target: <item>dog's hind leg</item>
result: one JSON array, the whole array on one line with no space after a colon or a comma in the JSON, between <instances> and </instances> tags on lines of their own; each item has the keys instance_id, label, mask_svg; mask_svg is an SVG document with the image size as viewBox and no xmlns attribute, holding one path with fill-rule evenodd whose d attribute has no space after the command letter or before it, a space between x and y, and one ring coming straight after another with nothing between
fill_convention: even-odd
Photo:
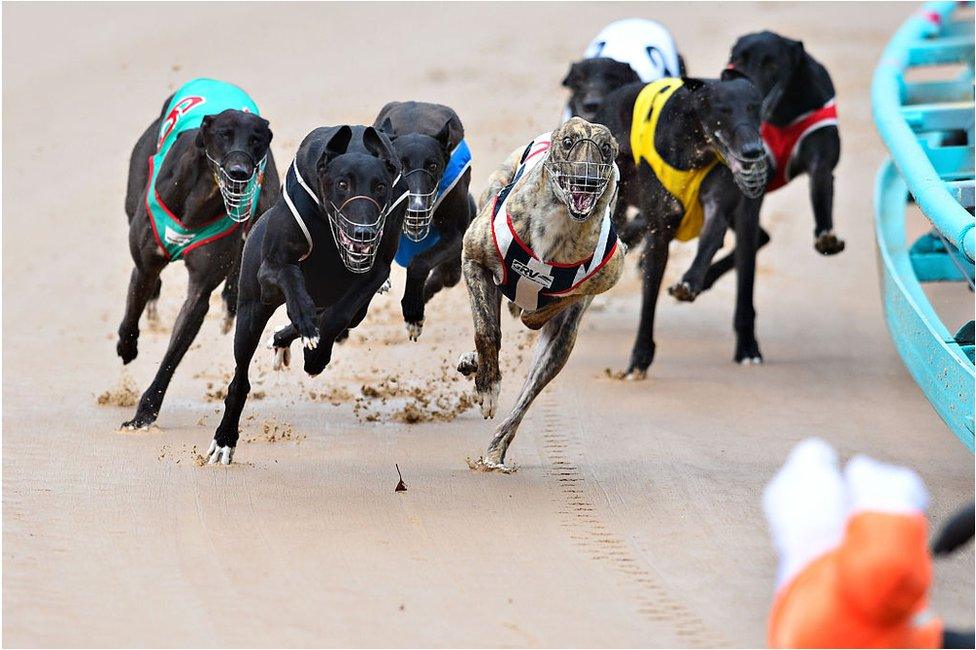
<instances>
[{"instance_id":1,"label":"dog's hind leg","mask_svg":"<svg viewBox=\"0 0 976 650\"><path fill-rule=\"evenodd\" d=\"M148 266L137 266L132 270L127 296L125 313L118 330L117 354L122 358L123 363L127 364L136 358L138 354L139 320L154 292L159 285L159 275L162 267Z\"/></svg>"},{"instance_id":2,"label":"dog's hind leg","mask_svg":"<svg viewBox=\"0 0 976 650\"><path fill-rule=\"evenodd\" d=\"M729 253L710 265L708 271L706 272L702 288L702 292L710 289L719 278L735 268L735 252L734 250ZM757 250L762 248L770 242L771 238L767 231L760 226L759 229L759 237Z\"/></svg>"},{"instance_id":3,"label":"dog's hind leg","mask_svg":"<svg viewBox=\"0 0 976 650\"><path fill-rule=\"evenodd\" d=\"M222 334L227 334L232 330L237 310L239 281L242 251L243 247L243 242L236 253L230 269L225 280L221 295L225 310L225 315L221 327Z\"/></svg>"},{"instance_id":4,"label":"dog's hind leg","mask_svg":"<svg viewBox=\"0 0 976 650\"><path fill-rule=\"evenodd\" d=\"M487 419L494 417L500 388L501 375L498 362L498 354L501 343L500 312L501 304L501 294L489 270L474 260L464 260L462 267L469 294L469 300L472 312L475 335L476 358L471 360L470 355L463 355L457 369L464 374L469 374L470 368L474 367L476 393L483 417Z\"/></svg>"},{"instance_id":5,"label":"dog's hind leg","mask_svg":"<svg viewBox=\"0 0 976 650\"><path fill-rule=\"evenodd\" d=\"M758 246L758 216L760 201L743 198L735 218L735 228L736 238L735 255L737 282L737 290L734 326L737 338L735 357L735 361L742 364L762 364L762 357L755 334L754 281L755 277L756 253Z\"/></svg>"},{"instance_id":6,"label":"dog's hind leg","mask_svg":"<svg viewBox=\"0 0 976 650\"><path fill-rule=\"evenodd\" d=\"M157 304L161 294L161 278L157 278L155 288L146 304L145 312L146 314L147 322L154 324L158 322L158 313Z\"/></svg>"},{"instance_id":7,"label":"dog's hind leg","mask_svg":"<svg viewBox=\"0 0 976 650\"><path fill-rule=\"evenodd\" d=\"M434 268L427 280L424 286L424 298L425 302L429 302L433 296L443 289L456 286L460 281L462 273L461 270L461 259L459 251L457 256L441 263Z\"/></svg>"},{"instance_id":8,"label":"dog's hind leg","mask_svg":"<svg viewBox=\"0 0 976 650\"><path fill-rule=\"evenodd\" d=\"M512 412L498 428L485 454L479 463L482 468L491 470L495 469L505 472L511 472L513 468L505 465L505 459L508 448L515 436L522 420L531 404L546 386L563 368L574 346L581 318L592 300L592 296L587 296L550 319L543 328L535 348L531 369L523 385Z\"/></svg>"},{"instance_id":9,"label":"dog's hind leg","mask_svg":"<svg viewBox=\"0 0 976 650\"><path fill-rule=\"evenodd\" d=\"M229 464L232 460L235 447L238 440L240 419L250 388L248 376L249 366L258 345L264 328L276 308L265 304L258 300L249 300L240 305L234 342L235 372L224 401L225 409L207 454L209 464Z\"/></svg>"},{"instance_id":10,"label":"dog's hind leg","mask_svg":"<svg viewBox=\"0 0 976 650\"><path fill-rule=\"evenodd\" d=\"M175 370L198 333L209 308L209 299L211 294L223 278L223 270L227 267L215 268L210 262L210 258L195 258L188 255L185 259L190 276L188 294L175 323L169 345L153 381L141 397L134 418L123 423L124 427L132 429L148 427L156 420L166 392ZM193 263L201 259L206 260L201 269Z\"/></svg>"}]
</instances>

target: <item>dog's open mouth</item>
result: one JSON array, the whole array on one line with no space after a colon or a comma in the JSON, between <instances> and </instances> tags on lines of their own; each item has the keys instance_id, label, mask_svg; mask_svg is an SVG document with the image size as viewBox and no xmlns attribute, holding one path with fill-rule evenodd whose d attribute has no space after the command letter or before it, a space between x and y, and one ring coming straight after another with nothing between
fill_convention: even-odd
<instances>
[{"instance_id":1,"label":"dog's open mouth","mask_svg":"<svg viewBox=\"0 0 976 650\"><path fill-rule=\"evenodd\" d=\"M338 232L341 244L350 253L360 256L370 256L374 248L374 242L371 238L369 241L361 241L352 238L344 231L340 229Z\"/></svg>"},{"instance_id":2,"label":"dog's open mouth","mask_svg":"<svg viewBox=\"0 0 976 650\"><path fill-rule=\"evenodd\" d=\"M571 184L569 194L569 208L576 215L588 215L592 210L596 202L596 194L590 189Z\"/></svg>"}]
</instances>

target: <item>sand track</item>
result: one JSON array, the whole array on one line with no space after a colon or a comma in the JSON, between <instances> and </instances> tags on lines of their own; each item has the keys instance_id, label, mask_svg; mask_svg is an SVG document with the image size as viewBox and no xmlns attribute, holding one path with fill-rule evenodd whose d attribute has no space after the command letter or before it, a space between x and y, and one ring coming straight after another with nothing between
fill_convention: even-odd
<instances>
[{"instance_id":1,"label":"sand track","mask_svg":"<svg viewBox=\"0 0 976 650\"><path fill-rule=\"evenodd\" d=\"M857 5L500 5L254 5L241 6L73 5L4 5L3 635L5 645L741 646L762 644L774 569L757 496L790 447L805 436L822 435L846 454L862 451L916 467L931 488L933 522L973 497L973 459L934 414L898 360L883 325L875 269L870 186L884 153L870 123L867 87L880 48L911 7L874 4L869 20ZM179 265L164 272L160 328L143 327L139 358L123 371L113 348L130 266L122 211L126 164L132 144L170 90L194 75L222 77L247 86L271 121L280 168L309 129L322 124L369 121L386 100L416 98L450 103L464 119L475 158L474 189L509 151L544 129L559 115L564 69L600 25L633 12L658 18L672 26L694 75L715 74L737 34L767 26L799 37L832 71L838 90L844 153L838 173L836 220L849 249L834 260L815 255L805 179L768 198L762 218L774 242L760 253L757 286L758 336L768 363L759 369L734 366L731 324L734 282L725 280L689 307L661 298L657 359L647 382L623 383L606 377L625 363L635 327L639 280L631 262L622 283L588 313L574 357L527 417L509 455L521 469L508 476L471 472L465 460L483 450L493 426L455 403L471 386L450 372L452 361L472 344L465 292L460 286L432 302L421 341L410 343L398 314L403 272L319 378L272 372L265 353L253 365L252 384L264 397L248 402L234 467L199 466L220 414L220 393L232 368L230 337L219 335L221 312L216 296L200 336L177 373L156 428L133 434L116 430L133 408L114 405L127 378L138 390L147 385L162 355L187 282ZM957 625L974 625L973 549L937 565L933 609ZM510 407L530 353L531 336L505 320L501 409ZM971 296L940 293L940 309L971 314ZM674 250L667 283L691 260L687 245ZM394 494L397 462L409 489ZM241 46L259 43L258 56Z\"/></svg>"}]
</instances>

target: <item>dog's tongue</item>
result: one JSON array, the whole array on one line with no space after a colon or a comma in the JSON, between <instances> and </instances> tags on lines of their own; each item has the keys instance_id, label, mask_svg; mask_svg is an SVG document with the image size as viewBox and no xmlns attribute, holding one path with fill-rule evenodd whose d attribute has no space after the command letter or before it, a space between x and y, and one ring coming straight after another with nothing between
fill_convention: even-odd
<instances>
[{"instance_id":1,"label":"dog's tongue","mask_svg":"<svg viewBox=\"0 0 976 650\"><path fill-rule=\"evenodd\" d=\"M586 214L591 211L595 198L593 193L574 191L570 193L570 197L573 211L579 214Z\"/></svg>"}]
</instances>

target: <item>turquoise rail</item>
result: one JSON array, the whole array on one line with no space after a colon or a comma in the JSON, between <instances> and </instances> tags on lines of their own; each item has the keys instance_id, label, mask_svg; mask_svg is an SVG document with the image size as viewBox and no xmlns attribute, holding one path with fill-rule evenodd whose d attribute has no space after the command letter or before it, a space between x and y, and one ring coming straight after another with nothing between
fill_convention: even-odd
<instances>
[{"instance_id":1,"label":"turquoise rail","mask_svg":"<svg viewBox=\"0 0 976 650\"><path fill-rule=\"evenodd\" d=\"M974 396L976 377L974 362L974 322L958 323L950 330L934 311L921 285L928 282L958 282L974 286L974 259L976 255L976 221L974 215L974 26L972 16L959 16L973 5L954 2L929 2L904 23L889 42L876 69L872 85L873 120L891 156L878 172L875 190L876 237L886 321L897 351L934 409L970 450L974 450ZM908 246L905 229L906 204L912 199L932 225L932 230ZM906 71L921 67L930 68L925 81L906 81Z\"/></svg>"}]
</instances>

